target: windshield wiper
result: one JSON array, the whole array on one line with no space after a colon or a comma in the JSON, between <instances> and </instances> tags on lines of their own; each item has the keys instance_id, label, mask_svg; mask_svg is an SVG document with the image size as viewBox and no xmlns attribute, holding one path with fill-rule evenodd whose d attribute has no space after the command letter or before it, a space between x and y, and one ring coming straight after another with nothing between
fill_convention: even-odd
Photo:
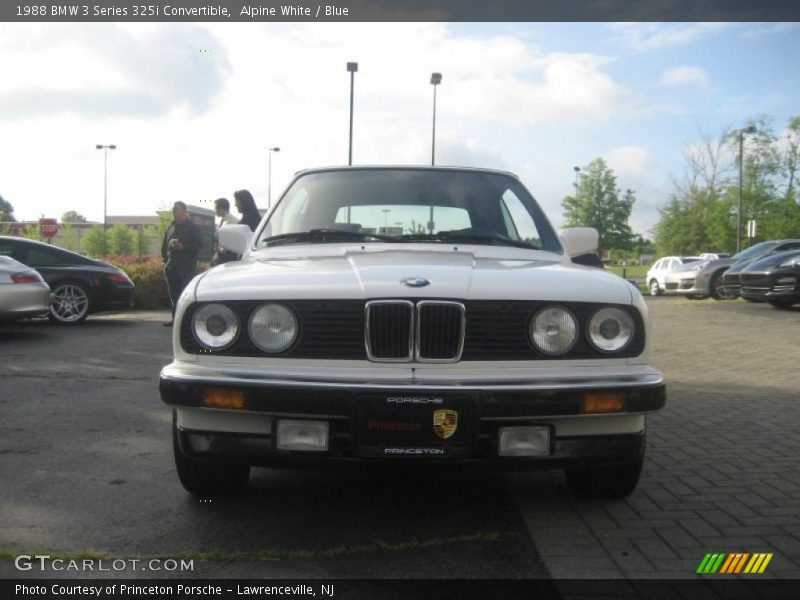
<instances>
[{"instance_id":1,"label":"windshield wiper","mask_svg":"<svg viewBox=\"0 0 800 600\"><path fill-rule=\"evenodd\" d=\"M343 240L362 241L369 239L375 239L388 242L398 242L398 238L391 236L335 229L318 228L300 232L287 233L269 237L261 240L260 243L267 247L278 245L310 242L315 243L321 243L341 241Z\"/></svg>"},{"instance_id":2,"label":"windshield wiper","mask_svg":"<svg viewBox=\"0 0 800 600\"><path fill-rule=\"evenodd\" d=\"M446 242L450 243L455 242L468 243L487 244L497 243L510 246L522 248L539 250L540 248L530 243L519 240L514 240L498 234L484 234L467 232L457 231L442 231L432 234L417 233L404 235L398 238L404 241L419 241Z\"/></svg>"}]
</instances>

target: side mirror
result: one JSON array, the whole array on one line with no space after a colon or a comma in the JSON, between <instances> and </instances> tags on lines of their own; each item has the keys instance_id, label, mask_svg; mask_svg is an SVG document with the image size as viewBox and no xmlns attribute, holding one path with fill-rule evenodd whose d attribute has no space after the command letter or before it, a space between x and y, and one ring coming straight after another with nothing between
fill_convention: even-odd
<instances>
[{"instance_id":1,"label":"side mirror","mask_svg":"<svg viewBox=\"0 0 800 600\"><path fill-rule=\"evenodd\" d=\"M218 241L219 245L230 251L240 255L244 254L249 244L253 233L248 225L236 224L225 224L219 229L218 236Z\"/></svg>"},{"instance_id":2,"label":"side mirror","mask_svg":"<svg viewBox=\"0 0 800 600\"><path fill-rule=\"evenodd\" d=\"M570 228L562 231L559 237L564 248L565 254L571 258L576 256L595 253L597 252L599 244L599 235L596 229L592 228Z\"/></svg>"}]
</instances>

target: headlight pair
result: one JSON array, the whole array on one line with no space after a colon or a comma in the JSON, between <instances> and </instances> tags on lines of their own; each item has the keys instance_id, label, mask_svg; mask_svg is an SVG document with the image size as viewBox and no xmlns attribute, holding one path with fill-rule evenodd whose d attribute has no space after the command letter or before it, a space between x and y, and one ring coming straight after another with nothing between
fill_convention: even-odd
<instances>
[{"instance_id":1,"label":"headlight pair","mask_svg":"<svg viewBox=\"0 0 800 600\"><path fill-rule=\"evenodd\" d=\"M580 327L577 319L571 311L564 307L554 305L540 309L531 320L529 328L529 335L532 342L537 349L550 356L562 355L572 349L578 339ZM590 344L598 351L604 353L614 353L623 350L633 338L635 329L632 317L626 312L618 308L608 307L594 312L588 320L586 336Z\"/></svg>"},{"instance_id":2,"label":"headlight pair","mask_svg":"<svg viewBox=\"0 0 800 600\"><path fill-rule=\"evenodd\" d=\"M247 329L249 337L253 344L261 350L270 353L279 353L290 347L298 336L299 330L297 318L291 310L280 304L266 303L253 310L248 320ZM196 311L192 319L192 332L198 343L208 350L220 351L231 347L239 337L241 328L240 319L232 309L224 304L212 303L204 306Z\"/></svg>"}]
</instances>

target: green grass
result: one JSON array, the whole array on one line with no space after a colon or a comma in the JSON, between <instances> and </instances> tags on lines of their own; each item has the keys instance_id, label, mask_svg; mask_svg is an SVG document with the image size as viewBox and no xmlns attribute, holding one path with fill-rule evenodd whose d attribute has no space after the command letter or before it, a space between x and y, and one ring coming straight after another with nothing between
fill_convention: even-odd
<instances>
[{"instance_id":1,"label":"green grass","mask_svg":"<svg viewBox=\"0 0 800 600\"><path fill-rule=\"evenodd\" d=\"M633 265L628 267L616 266L611 266L607 267L607 270L619 276L623 276L623 268L625 271L625 279L637 279L642 280L645 278L646 274L650 267L646 265Z\"/></svg>"}]
</instances>

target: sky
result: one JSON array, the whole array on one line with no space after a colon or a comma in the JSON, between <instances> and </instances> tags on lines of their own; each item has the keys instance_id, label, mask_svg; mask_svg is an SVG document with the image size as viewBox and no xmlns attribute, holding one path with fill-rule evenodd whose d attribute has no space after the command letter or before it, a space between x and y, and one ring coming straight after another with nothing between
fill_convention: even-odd
<instances>
[{"instance_id":1,"label":"sky","mask_svg":"<svg viewBox=\"0 0 800 600\"><path fill-rule=\"evenodd\" d=\"M353 164L430 164L433 93L430 72L444 74L437 92L436 164L498 168L516 173L558 228L563 224L561 200L573 191L574 169L602 157L616 173L619 188L637 192L630 226L647 237L674 188L672 178L683 170L682 153L704 134L742 126L750 116L771 115L778 134L800 109L800 24L792 23L133 23L0 24L0 195L14 206L17 220L58 217L71 209L102 223L105 161L96 144L116 144L108 154L108 215L150 215L177 200L211 208L215 197L231 198L235 189L250 189L261 209L267 207L268 147L281 147L272 157L271 189L273 201L301 168L347 164L350 80L345 63L356 60Z\"/></svg>"}]
</instances>

